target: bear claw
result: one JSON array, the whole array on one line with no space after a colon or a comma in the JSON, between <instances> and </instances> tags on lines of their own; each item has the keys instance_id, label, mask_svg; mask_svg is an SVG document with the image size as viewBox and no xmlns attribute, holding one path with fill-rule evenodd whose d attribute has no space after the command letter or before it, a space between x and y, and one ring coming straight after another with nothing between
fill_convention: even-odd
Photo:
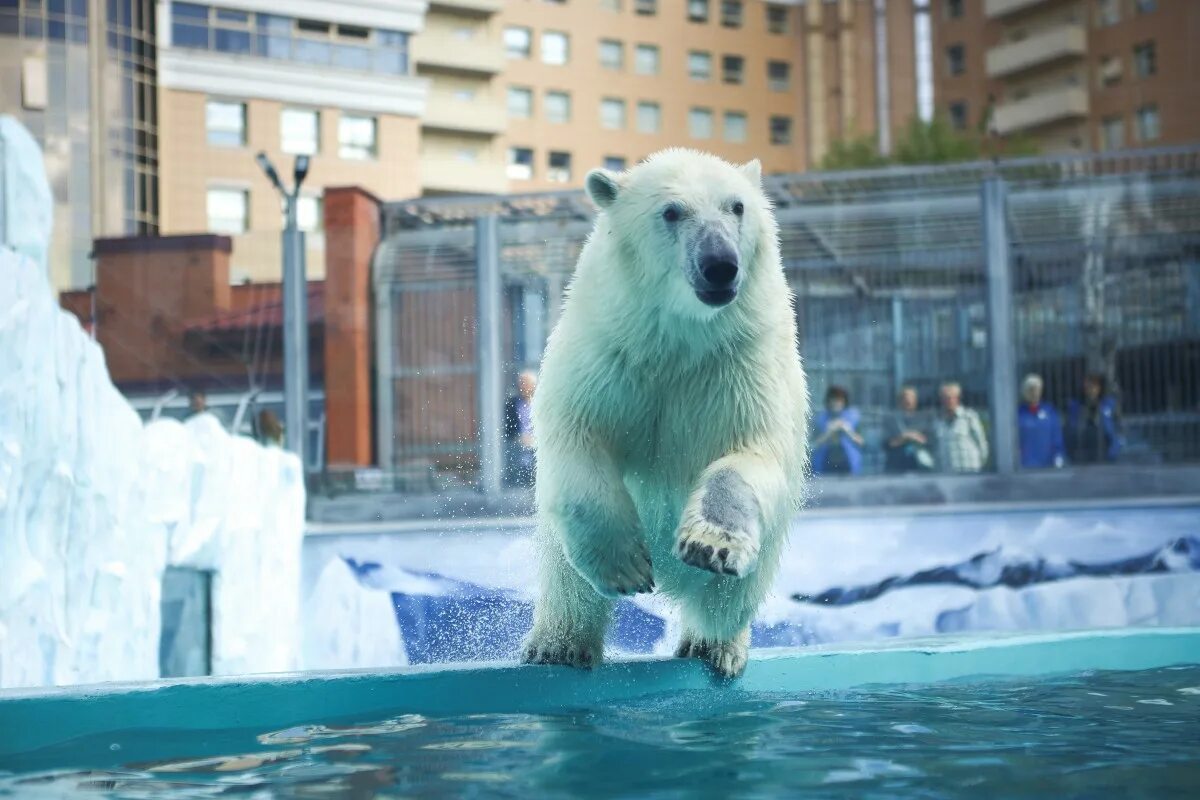
<instances>
[{"instance_id":1,"label":"bear claw","mask_svg":"<svg viewBox=\"0 0 1200 800\"><path fill-rule=\"evenodd\" d=\"M529 664L554 665L563 665L586 669L590 669L595 665L596 659L592 648L585 645L573 645L562 643L552 644L531 642L524 647L522 654L522 663Z\"/></svg>"},{"instance_id":2,"label":"bear claw","mask_svg":"<svg viewBox=\"0 0 1200 800\"><path fill-rule=\"evenodd\" d=\"M748 659L748 643L740 637L732 641L710 641L698 638L684 637L675 651L676 658L696 658L707 662L721 678L728 680L740 676L744 670Z\"/></svg>"},{"instance_id":3,"label":"bear claw","mask_svg":"<svg viewBox=\"0 0 1200 800\"><path fill-rule=\"evenodd\" d=\"M677 539L676 554L685 564L719 574L737 577L744 577L753 571L758 553L758 548L754 539L746 535L728 531L703 520L694 520L681 528Z\"/></svg>"}]
</instances>

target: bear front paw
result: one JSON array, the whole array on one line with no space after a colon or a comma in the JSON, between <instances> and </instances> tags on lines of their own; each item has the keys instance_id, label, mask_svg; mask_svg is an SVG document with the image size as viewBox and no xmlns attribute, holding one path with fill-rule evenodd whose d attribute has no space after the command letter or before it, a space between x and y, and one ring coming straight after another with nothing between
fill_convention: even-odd
<instances>
[{"instance_id":1,"label":"bear front paw","mask_svg":"<svg viewBox=\"0 0 1200 800\"><path fill-rule=\"evenodd\" d=\"M652 592L655 587L651 557L645 541L640 535L619 543L607 541L600 546L584 546L568 547L568 557L575 570L602 596L614 598Z\"/></svg>"},{"instance_id":2,"label":"bear front paw","mask_svg":"<svg viewBox=\"0 0 1200 800\"><path fill-rule=\"evenodd\" d=\"M686 564L716 573L740 577L750 574L756 566L759 550L758 518L759 506L748 484L735 470L727 468L714 473L684 512L676 541L676 555Z\"/></svg>"}]
</instances>

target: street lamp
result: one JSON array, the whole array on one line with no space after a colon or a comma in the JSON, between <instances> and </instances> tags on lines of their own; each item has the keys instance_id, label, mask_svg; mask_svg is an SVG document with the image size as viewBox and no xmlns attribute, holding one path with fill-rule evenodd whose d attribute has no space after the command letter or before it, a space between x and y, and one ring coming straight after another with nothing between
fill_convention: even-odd
<instances>
[{"instance_id":1,"label":"street lamp","mask_svg":"<svg viewBox=\"0 0 1200 800\"><path fill-rule=\"evenodd\" d=\"M275 168L265 153L259 152L255 160L282 198L285 223L283 234L283 327L285 432L287 449L299 456L303 469L307 472L306 445L308 426L308 367L307 298L304 233L298 228L297 203L300 187L309 170L309 157L303 154L296 157L293 172L293 188L289 191L283 184Z\"/></svg>"}]
</instances>

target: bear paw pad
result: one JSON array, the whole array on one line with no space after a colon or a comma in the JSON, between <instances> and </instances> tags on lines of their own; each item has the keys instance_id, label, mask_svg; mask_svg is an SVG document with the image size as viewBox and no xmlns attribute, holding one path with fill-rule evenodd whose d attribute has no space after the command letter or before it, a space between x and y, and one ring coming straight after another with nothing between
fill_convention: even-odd
<instances>
[{"instance_id":1,"label":"bear paw pad","mask_svg":"<svg viewBox=\"0 0 1200 800\"><path fill-rule=\"evenodd\" d=\"M676 556L688 565L712 572L741 578L750 574L756 565L758 550L757 542L749 536L729 530L703 519L693 519L683 526L678 535L676 543Z\"/></svg>"},{"instance_id":2,"label":"bear paw pad","mask_svg":"<svg viewBox=\"0 0 1200 800\"><path fill-rule=\"evenodd\" d=\"M711 641L686 637L680 641L675 657L686 658L695 658L705 661L724 679L732 679L741 675L745 668L748 660L748 645L741 640L729 641Z\"/></svg>"}]
</instances>

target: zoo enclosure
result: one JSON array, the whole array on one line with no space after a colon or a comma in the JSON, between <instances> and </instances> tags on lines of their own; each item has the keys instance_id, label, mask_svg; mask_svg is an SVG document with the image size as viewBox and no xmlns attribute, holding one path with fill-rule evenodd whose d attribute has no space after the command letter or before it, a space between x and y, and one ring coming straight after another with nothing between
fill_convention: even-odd
<instances>
[{"instance_id":1,"label":"zoo enclosure","mask_svg":"<svg viewBox=\"0 0 1200 800\"><path fill-rule=\"evenodd\" d=\"M902 384L917 387L924 407L932 406L942 380L960 381L966 404L981 410L992 442L991 468L1004 473L1018 469L1016 415L1021 375L1035 370L1046 380L1046 399L1064 411L1088 371L1102 371L1117 389L1124 420L1124 460L1171 462L1200 461L1200 147L1185 147L1095 155L834 173L770 176L764 180L779 221L784 266L796 297L796 321L815 407L833 383L847 387L863 418L865 473L882 471L882 421ZM458 481L491 493L500 489L502 407L519 369L537 364L595 212L582 192L571 191L536 195L424 199L387 204L373 268L377 353L376 413L379 465L411 491L432 491Z\"/></svg>"}]
</instances>

